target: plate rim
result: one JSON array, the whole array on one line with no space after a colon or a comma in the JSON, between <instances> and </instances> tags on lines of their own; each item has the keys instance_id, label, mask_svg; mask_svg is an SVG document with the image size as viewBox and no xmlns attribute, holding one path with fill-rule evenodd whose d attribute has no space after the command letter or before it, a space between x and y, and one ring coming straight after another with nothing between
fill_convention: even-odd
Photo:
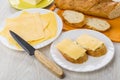
<instances>
[{"instance_id":1,"label":"plate rim","mask_svg":"<svg viewBox=\"0 0 120 80\"><path fill-rule=\"evenodd\" d=\"M50 53L52 58L54 62L63 68L70 71L79 72L90 72L98 70L106 66L108 65L106 64L109 64L111 62L115 55L115 48L112 41L105 35L104 34L97 31L86 29L77 29L68 31L62 33L60 37L53 42L50 47ZM57 40L65 33L73 31L77 31L75 30L84 30L96 32L101 34L105 36L103 37L106 37L110 42L112 46L112 52L113 50L112 55L109 60L110 61L108 61L105 63L103 63L105 64L97 68L93 69L89 70L91 69L87 70L83 70L79 71L75 69L76 70L71 70L70 68L66 68L66 67L61 64L63 63L60 64L57 62L56 61L52 52L53 52L52 49L52 48L56 41ZM65 60L68 62L70 61ZM62 57L64 58L63 55ZM88 58L88 60L89 60L89 59ZM73 64L74 64L74 63L73 62Z\"/></svg>"},{"instance_id":2,"label":"plate rim","mask_svg":"<svg viewBox=\"0 0 120 80\"><path fill-rule=\"evenodd\" d=\"M20 11L18 11L11 15L6 18L10 18L18 14L20 15L23 11L30 11L28 12L34 11L38 12L43 11L45 11L47 13L48 12L52 12L56 17L56 18L58 25L60 25L60 27L57 26L57 32L56 36L45 41L43 41L42 44L43 44L45 45L39 46L41 43L38 43L38 44L33 46L35 49L39 49L44 47L50 44L56 39L58 38L56 37L59 37L62 32L63 24L62 20L61 19L55 12L45 9L35 8L30 8L32 9L27 9ZM0 42L5 46L10 49L20 51L25 51L23 49L19 49L13 45L11 45L7 39L3 36L0 35ZM3 26L5 22L5 20L0 24L0 28L3 28L4 30L4 26ZM3 40L6 40L7 42L6 44ZM1 38L4 38L2 41ZM35 12L33 12L33 13L34 13ZM59 22L60 23L58 23L58 22ZM0 29L0 31L1 31L1 30ZM49 42L48 43L48 41L49 41ZM46 43L47 44L45 44L45 43ZM40 48L38 48L38 47L39 47Z\"/></svg>"}]
</instances>

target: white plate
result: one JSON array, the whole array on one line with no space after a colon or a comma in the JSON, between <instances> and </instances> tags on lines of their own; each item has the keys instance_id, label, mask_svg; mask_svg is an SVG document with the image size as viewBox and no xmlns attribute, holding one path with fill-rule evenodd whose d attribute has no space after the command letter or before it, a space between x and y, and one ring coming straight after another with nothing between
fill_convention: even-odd
<instances>
[{"instance_id":1,"label":"white plate","mask_svg":"<svg viewBox=\"0 0 120 80\"><path fill-rule=\"evenodd\" d=\"M99 32L91 30L84 29L80 29L78 30L73 30L66 32L65 32L54 42L53 43L51 46L50 52L51 52L52 57L57 64L66 69L71 71L80 72L87 72L97 70L103 67L109 63L113 58L114 54L114 48L113 44L110 39L103 34ZM103 41L105 45L107 48L107 54L103 56L99 57L95 58L97 57L93 57L89 56L88 59L88 61L87 61L82 64L75 64L68 61L67 61L57 49L56 47L55 47L57 43L66 38L70 38L70 39L74 40L81 35L83 34L88 34L99 39L99 40Z\"/></svg>"},{"instance_id":2,"label":"white plate","mask_svg":"<svg viewBox=\"0 0 120 80\"><path fill-rule=\"evenodd\" d=\"M43 47L49 44L55 40L60 34L62 31L63 24L61 18L54 12L53 12L56 17L57 23L58 24L57 27L58 28L57 31L58 29L57 34L55 37L40 43L34 46L34 48L38 49ZM5 37L1 36L0 37L0 41L6 46L11 49L18 50L22 51L22 49L19 49L13 45L11 45ZM27 10L23 10L31 13L33 13L38 12L42 14L49 13L47 12L52 12L52 11L44 9L25 9ZM20 11L18 12L17 12L9 17L7 18L13 18L18 16L24 11ZM3 22L0 26L0 30L2 30L5 26L5 21L3 21Z\"/></svg>"}]
</instances>

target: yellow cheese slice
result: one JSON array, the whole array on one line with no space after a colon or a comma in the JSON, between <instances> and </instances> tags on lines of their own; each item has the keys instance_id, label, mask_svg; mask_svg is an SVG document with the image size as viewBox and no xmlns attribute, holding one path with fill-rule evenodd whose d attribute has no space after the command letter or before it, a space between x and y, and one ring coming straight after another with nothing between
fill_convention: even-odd
<instances>
[{"instance_id":1,"label":"yellow cheese slice","mask_svg":"<svg viewBox=\"0 0 120 80\"><path fill-rule=\"evenodd\" d=\"M46 40L47 40L56 36L57 32L57 21L55 15L53 13L49 12L50 13L42 14L40 16L41 18L47 22L48 22L48 24L46 28L44 30L45 37L42 39L37 40L33 41L30 42L30 44L34 45Z\"/></svg>"},{"instance_id":2,"label":"yellow cheese slice","mask_svg":"<svg viewBox=\"0 0 120 80\"><path fill-rule=\"evenodd\" d=\"M84 34L79 37L78 38L76 41L78 44L86 49L95 51L96 49L100 47L103 43L103 42L89 35L85 34Z\"/></svg>"},{"instance_id":3,"label":"yellow cheese slice","mask_svg":"<svg viewBox=\"0 0 120 80\"><path fill-rule=\"evenodd\" d=\"M54 13L48 12L50 13L44 14L43 13L40 17L45 20L45 21L49 23L48 26L49 27L46 27L49 31L51 35L52 36L56 36L57 30L57 24L58 26L56 18Z\"/></svg>"},{"instance_id":4,"label":"yellow cheese slice","mask_svg":"<svg viewBox=\"0 0 120 80\"><path fill-rule=\"evenodd\" d=\"M64 39L64 40L57 44L57 46L56 46L62 53L67 55L73 59L76 60L79 58L84 56L86 51L86 50L81 47L75 43L73 42L69 39Z\"/></svg>"},{"instance_id":5,"label":"yellow cheese slice","mask_svg":"<svg viewBox=\"0 0 120 80\"><path fill-rule=\"evenodd\" d=\"M62 52L65 53L67 47L69 47L69 46L72 42L73 41L69 39L66 39L62 40L62 41L58 43L56 47Z\"/></svg>"},{"instance_id":6,"label":"yellow cheese slice","mask_svg":"<svg viewBox=\"0 0 120 80\"><path fill-rule=\"evenodd\" d=\"M10 30L14 31L16 33L26 40L26 41L30 41L37 40L43 38L44 38L44 30L43 32L44 29L48 24L49 23L43 20L38 16L41 16L37 13L33 13L35 14L28 14L28 16L26 17L22 16L24 17L21 16L16 18L8 19L7 18L6 25L6 26L4 30L2 30L6 32L3 32L6 34L4 35L10 36L9 31ZM25 13L21 14L24 15L24 14Z\"/></svg>"}]
</instances>

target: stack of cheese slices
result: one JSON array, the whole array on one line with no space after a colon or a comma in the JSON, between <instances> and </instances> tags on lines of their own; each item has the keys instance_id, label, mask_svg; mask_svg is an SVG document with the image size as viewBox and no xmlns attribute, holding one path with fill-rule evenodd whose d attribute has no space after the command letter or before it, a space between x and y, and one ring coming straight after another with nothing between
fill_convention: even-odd
<instances>
[{"instance_id":1,"label":"stack of cheese slices","mask_svg":"<svg viewBox=\"0 0 120 80\"><path fill-rule=\"evenodd\" d=\"M12 18L8 18L6 21L5 27L0 33L3 36L7 38L7 39L11 44L12 45L13 45L19 48L19 46L16 41L12 38L9 32L9 30L13 31L23 38L24 39L29 43L32 45L35 45L51 38L55 37L57 33L57 21L55 16L54 13L50 12L44 14L36 13L23 12L23 14L22 12L19 16Z\"/></svg>"},{"instance_id":2,"label":"stack of cheese slices","mask_svg":"<svg viewBox=\"0 0 120 80\"><path fill-rule=\"evenodd\" d=\"M70 39L65 39L58 43L56 47L57 47L57 48L62 54L65 58L66 59L71 62L74 63L82 63L88 60L88 58L87 54L95 57L99 57L105 54L106 54L107 50L106 47L103 42L98 39L91 36L87 34L82 34L82 35L78 37L75 41L73 41Z\"/></svg>"}]
</instances>

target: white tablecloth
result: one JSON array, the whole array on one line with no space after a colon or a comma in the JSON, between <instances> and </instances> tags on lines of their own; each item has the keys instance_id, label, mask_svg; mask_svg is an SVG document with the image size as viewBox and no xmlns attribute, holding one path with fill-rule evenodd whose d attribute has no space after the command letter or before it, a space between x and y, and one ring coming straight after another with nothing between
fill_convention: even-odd
<instances>
[{"instance_id":1,"label":"white tablecloth","mask_svg":"<svg viewBox=\"0 0 120 80\"><path fill-rule=\"evenodd\" d=\"M6 47L1 43L0 44L0 80L60 80L50 72L42 65L33 57L30 57L27 53L23 52L16 51L9 49ZM115 49L115 56L113 60L105 67L99 70L87 73L78 73L65 70L64 71L64 72L66 76L63 80L120 80L120 43L114 43ZM0 23L10 15L15 13L18 10L16 10L10 6L9 2L6 0L0 0ZM50 53L49 51L50 45L41 49L40 49L45 55L51 59Z\"/></svg>"}]
</instances>

